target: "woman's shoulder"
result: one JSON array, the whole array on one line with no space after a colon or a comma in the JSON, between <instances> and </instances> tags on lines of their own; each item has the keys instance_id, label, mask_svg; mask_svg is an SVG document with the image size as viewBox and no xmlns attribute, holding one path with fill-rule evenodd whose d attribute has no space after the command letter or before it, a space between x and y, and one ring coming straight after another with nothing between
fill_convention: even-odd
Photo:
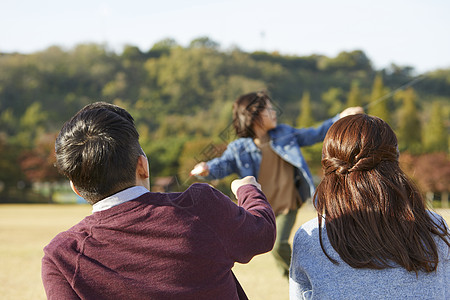
<instances>
[{"instance_id":1,"label":"woman's shoulder","mask_svg":"<svg viewBox=\"0 0 450 300\"><path fill-rule=\"evenodd\" d=\"M318 229L319 227L317 218L315 218L308 221L301 226L297 231L294 239L300 241L298 242L303 243L307 240L313 240L319 237Z\"/></svg>"},{"instance_id":2,"label":"woman's shoulder","mask_svg":"<svg viewBox=\"0 0 450 300\"><path fill-rule=\"evenodd\" d=\"M303 224L297 231L295 235L293 243L293 247L297 257L301 257L307 259L316 258L313 260L327 261L322 249L319 234L319 227L318 220L319 219L315 218ZM327 251L329 253L333 253L333 248L330 249L326 231L322 223L322 240L323 244ZM336 255L332 254L334 258Z\"/></svg>"},{"instance_id":3,"label":"woman's shoulder","mask_svg":"<svg viewBox=\"0 0 450 300\"><path fill-rule=\"evenodd\" d=\"M318 228L319 224L318 223L318 218L316 217L304 223L300 228L304 231L310 235L312 234L313 230Z\"/></svg>"},{"instance_id":4,"label":"woman's shoulder","mask_svg":"<svg viewBox=\"0 0 450 300\"><path fill-rule=\"evenodd\" d=\"M446 224L445 220L441 215L436 212L431 210L427 210L428 213L433 221L440 223L442 223Z\"/></svg>"},{"instance_id":5,"label":"woman's shoulder","mask_svg":"<svg viewBox=\"0 0 450 300\"><path fill-rule=\"evenodd\" d=\"M428 214L429 214L432 221L437 227L440 232L446 236L445 238L450 242L449 227L447 223L443 217L441 215L434 211L430 210L428 210ZM450 249L446 243L440 239L438 239L438 242L443 245L446 250L447 248L448 255L447 255L450 259Z\"/></svg>"}]
</instances>

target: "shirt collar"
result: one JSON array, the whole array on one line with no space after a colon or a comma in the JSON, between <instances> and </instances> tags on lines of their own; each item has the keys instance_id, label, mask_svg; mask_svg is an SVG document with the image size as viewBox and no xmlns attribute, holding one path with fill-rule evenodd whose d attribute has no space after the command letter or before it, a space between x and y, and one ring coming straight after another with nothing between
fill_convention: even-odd
<instances>
[{"instance_id":1,"label":"shirt collar","mask_svg":"<svg viewBox=\"0 0 450 300\"><path fill-rule=\"evenodd\" d=\"M252 138L243 138L243 143L246 152L258 152L259 150L257 146L255 144Z\"/></svg>"},{"instance_id":2,"label":"shirt collar","mask_svg":"<svg viewBox=\"0 0 450 300\"><path fill-rule=\"evenodd\" d=\"M126 202L135 199L148 192L149 192L145 187L141 186L135 186L126 189L110 196L99 201L93 205L92 213L93 213L105 210Z\"/></svg>"}]
</instances>

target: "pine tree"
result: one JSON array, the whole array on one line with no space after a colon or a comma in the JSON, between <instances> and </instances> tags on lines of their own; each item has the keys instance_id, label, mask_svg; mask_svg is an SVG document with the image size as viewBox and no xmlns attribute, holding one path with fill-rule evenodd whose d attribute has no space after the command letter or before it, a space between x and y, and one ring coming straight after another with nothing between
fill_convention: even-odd
<instances>
[{"instance_id":1,"label":"pine tree","mask_svg":"<svg viewBox=\"0 0 450 300\"><path fill-rule=\"evenodd\" d=\"M425 150L428 152L441 152L439 151L448 152L449 150L448 145L449 137L446 131L442 112L441 107L438 102L433 102L430 117L427 123L424 128L423 135L423 139Z\"/></svg>"},{"instance_id":2,"label":"pine tree","mask_svg":"<svg viewBox=\"0 0 450 300\"><path fill-rule=\"evenodd\" d=\"M345 95L344 91L340 88L336 87L330 87L327 91L321 94L321 97L325 107L328 107L327 111L327 115L332 116L333 116L339 113L344 109L345 101Z\"/></svg>"},{"instance_id":3,"label":"pine tree","mask_svg":"<svg viewBox=\"0 0 450 300\"><path fill-rule=\"evenodd\" d=\"M310 98L310 92L308 91L304 91L302 97L300 101L300 115L297 120L297 126L300 127L309 127L313 125L314 123L314 119L312 115L312 112Z\"/></svg>"},{"instance_id":4,"label":"pine tree","mask_svg":"<svg viewBox=\"0 0 450 300\"><path fill-rule=\"evenodd\" d=\"M352 81L350 90L348 94L347 103L347 107L362 106L362 96L359 87L359 82L356 81Z\"/></svg>"},{"instance_id":5,"label":"pine tree","mask_svg":"<svg viewBox=\"0 0 450 300\"><path fill-rule=\"evenodd\" d=\"M388 108L388 103L389 99L384 99L389 91L384 87L382 75L378 73L375 78L374 81L369 105L369 109L368 114L379 117L388 123L391 121L390 114Z\"/></svg>"},{"instance_id":6,"label":"pine tree","mask_svg":"<svg viewBox=\"0 0 450 300\"><path fill-rule=\"evenodd\" d=\"M398 92L398 97L403 100L403 104L399 112L398 137L399 147L400 151L406 150L412 153L420 153L421 149L421 123L419 117L418 111L415 102L417 97L415 92L413 88L409 87L404 91Z\"/></svg>"}]
</instances>

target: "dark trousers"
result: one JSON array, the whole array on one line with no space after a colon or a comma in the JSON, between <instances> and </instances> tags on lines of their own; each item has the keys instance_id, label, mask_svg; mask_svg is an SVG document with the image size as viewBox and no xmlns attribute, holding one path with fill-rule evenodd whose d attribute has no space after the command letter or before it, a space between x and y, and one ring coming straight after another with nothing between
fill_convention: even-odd
<instances>
[{"instance_id":1,"label":"dark trousers","mask_svg":"<svg viewBox=\"0 0 450 300\"><path fill-rule=\"evenodd\" d=\"M278 267L284 277L289 278L289 270L292 250L289 242L289 238L296 219L297 214L298 210L291 210L286 214L281 214L276 216L276 226L277 236L272 253L275 258L277 267Z\"/></svg>"}]
</instances>

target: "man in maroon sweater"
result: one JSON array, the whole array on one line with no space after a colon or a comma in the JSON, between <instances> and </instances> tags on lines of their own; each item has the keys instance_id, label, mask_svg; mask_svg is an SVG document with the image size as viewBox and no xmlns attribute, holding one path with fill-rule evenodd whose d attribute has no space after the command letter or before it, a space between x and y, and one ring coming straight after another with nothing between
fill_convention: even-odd
<instances>
[{"instance_id":1,"label":"man in maroon sweater","mask_svg":"<svg viewBox=\"0 0 450 300\"><path fill-rule=\"evenodd\" d=\"M246 299L245 294L231 271L235 262L246 263L254 256L271 250L275 240L275 220L273 212L255 179L251 177L233 181L232 190L238 200L237 206L227 196L206 184L194 184L182 193L150 193L149 168L148 161L138 142L139 137L132 116L123 109L100 101L85 107L63 126L55 144L58 169L69 178L74 191L93 205L93 213L67 231L60 233L45 247L42 262L42 278L48 299L237 299Z\"/></svg>"}]
</instances>

